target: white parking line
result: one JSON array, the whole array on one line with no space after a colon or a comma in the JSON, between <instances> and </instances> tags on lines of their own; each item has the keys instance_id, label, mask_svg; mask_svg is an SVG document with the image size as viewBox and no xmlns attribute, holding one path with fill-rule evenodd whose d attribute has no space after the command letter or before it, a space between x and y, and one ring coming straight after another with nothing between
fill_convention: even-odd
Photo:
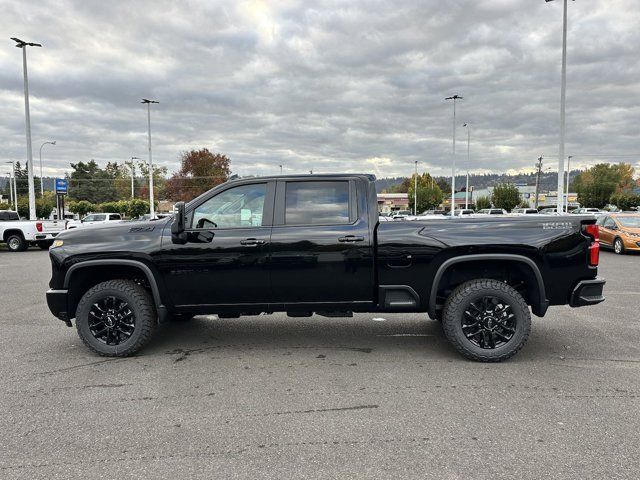
<instances>
[{"instance_id":1,"label":"white parking line","mask_svg":"<svg viewBox=\"0 0 640 480\"><path fill-rule=\"evenodd\" d=\"M381 317L376 317L372 318L372 320L378 322L382 322L386 321L386 319Z\"/></svg>"}]
</instances>

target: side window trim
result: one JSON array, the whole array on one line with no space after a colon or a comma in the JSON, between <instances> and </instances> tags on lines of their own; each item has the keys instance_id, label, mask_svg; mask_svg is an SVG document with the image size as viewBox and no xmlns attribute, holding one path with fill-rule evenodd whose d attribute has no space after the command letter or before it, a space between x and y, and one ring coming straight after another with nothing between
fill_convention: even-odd
<instances>
[{"instance_id":1,"label":"side window trim","mask_svg":"<svg viewBox=\"0 0 640 480\"><path fill-rule=\"evenodd\" d=\"M213 192L196 205L193 205L186 213L186 224L191 225L193 219L193 215L196 209L214 197L219 195L233 188L250 185L266 184L266 189L265 200L263 208L263 224L259 226L227 227L221 227L214 229L219 231L226 230L243 230L261 228L271 228L273 224L276 181L247 181L249 182L235 183L225 188ZM208 231L212 228L205 228L201 229L189 227L184 230L189 232Z\"/></svg>"}]
</instances>

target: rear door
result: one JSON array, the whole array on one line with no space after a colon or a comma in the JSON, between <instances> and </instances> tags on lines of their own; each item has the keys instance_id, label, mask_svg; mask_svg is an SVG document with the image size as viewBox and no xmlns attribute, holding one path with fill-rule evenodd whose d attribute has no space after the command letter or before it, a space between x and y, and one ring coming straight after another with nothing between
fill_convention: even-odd
<instances>
[{"instance_id":1,"label":"rear door","mask_svg":"<svg viewBox=\"0 0 640 480\"><path fill-rule=\"evenodd\" d=\"M270 259L273 299L273 303L296 304L345 304L373 301L373 240L369 231L367 216L368 208L364 186L353 179L336 179L328 178L315 180L279 180L277 186L273 229L271 239L271 255Z\"/></svg>"}]
</instances>

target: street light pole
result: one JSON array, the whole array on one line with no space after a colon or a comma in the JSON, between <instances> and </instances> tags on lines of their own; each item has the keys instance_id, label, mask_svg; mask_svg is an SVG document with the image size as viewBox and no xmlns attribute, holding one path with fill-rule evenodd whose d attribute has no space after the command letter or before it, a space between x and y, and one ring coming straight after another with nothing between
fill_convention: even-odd
<instances>
[{"instance_id":1,"label":"street light pole","mask_svg":"<svg viewBox=\"0 0 640 480\"><path fill-rule=\"evenodd\" d=\"M11 164L12 168L13 185L13 189L11 191L11 177L10 180L10 185L11 197L11 201L14 205L14 208L16 212L17 210L17 188L15 172L15 165L13 161L7 161L6 164Z\"/></svg>"},{"instance_id":2,"label":"street light pole","mask_svg":"<svg viewBox=\"0 0 640 480\"><path fill-rule=\"evenodd\" d=\"M417 204L418 184L418 163L416 159L415 164L415 173L414 194L414 215L418 216L417 215Z\"/></svg>"},{"instance_id":3,"label":"street light pole","mask_svg":"<svg viewBox=\"0 0 640 480\"><path fill-rule=\"evenodd\" d=\"M27 152L28 185L29 207L29 220L36 220L36 214L33 167L31 133L29 100L26 46L43 47L39 43L25 42L17 38L13 37L11 39L16 42L16 47L22 49L23 60L24 93L25 101L25 122L26 130Z\"/></svg>"},{"instance_id":4,"label":"street light pole","mask_svg":"<svg viewBox=\"0 0 640 480\"><path fill-rule=\"evenodd\" d=\"M451 215L453 219L455 212L455 163L456 157L455 159L456 151L455 153L456 145L456 100L465 98L459 95L455 94L444 99L446 100L453 100L453 134L452 151L453 155L452 164L452 173L451 196Z\"/></svg>"},{"instance_id":5,"label":"street light pole","mask_svg":"<svg viewBox=\"0 0 640 480\"><path fill-rule=\"evenodd\" d=\"M283 171L283 166L281 165L279 165L280 171L280 175L282 175Z\"/></svg>"},{"instance_id":6,"label":"street light pole","mask_svg":"<svg viewBox=\"0 0 640 480\"><path fill-rule=\"evenodd\" d=\"M146 99L142 99L141 103L147 104L148 122L148 146L149 168L149 186L150 208L150 213L151 219L155 218L154 194L153 189L153 166L152 157L151 134L150 109L151 103L156 104L160 103L157 101Z\"/></svg>"},{"instance_id":7,"label":"street light pole","mask_svg":"<svg viewBox=\"0 0 640 480\"><path fill-rule=\"evenodd\" d=\"M469 177L469 170L468 170L470 163L470 126L467 122L462 125L467 128L467 134L468 139L467 146L467 172L466 179L465 200L465 209L468 209Z\"/></svg>"},{"instance_id":8,"label":"street light pole","mask_svg":"<svg viewBox=\"0 0 640 480\"><path fill-rule=\"evenodd\" d=\"M7 174L9 178L8 184L9 183L10 202L12 205L13 203L14 198L13 195L13 190L12 177L11 172L7 173Z\"/></svg>"},{"instance_id":9,"label":"street light pole","mask_svg":"<svg viewBox=\"0 0 640 480\"><path fill-rule=\"evenodd\" d=\"M536 163L537 171L536 179L535 196L535 207L537 210L539 204L538 200L539 196L539 183L542 166L543 158L542 154L539 158L538 156L538 162Z\"/></svg>"},{"instance_id":10,"label":"street light pole","mask_svg":"<svg viewBox=\"0 0 640 480\"><path fill-rule=\"evenodd\" d=\"M566 93L566 81L567 35L567 18L568 0L563 0L563 34L562 57L560 113L560 141L559 146L557 196L557 209L560 213L564 202L563 187L563 180L565 148L565 115ZM547 3L555 0L545 0Z\"/></svg>"},{"instance_id":11,"label":"street light pole","mask_svg":"<svg viewBox=\"0 0 640 480\"><path fill-rule=\"evenodd\" d=\"M570 169L571 159L574 157L570 155L569 157L568 155L567 168L566 189L567 198L566 203L566 213L569 213L569 196L568 198L569 193L570 173Z\"/></svg>"},{"instance_id":12,"label":"street light pole","mask_svg":"<svg viewBox=\"0 0 640 480\"><path fill-rule=\"evenodd\" d=\"M134 199L134 187L135 167L134 160L139 160L139 157L133 156L132 156L129 163L131 170L131 198Z\"/></svg>"},{"instance_id":13,"label":"street light pole","mask_svg":"<svg viewBox=\"0 0 640 480\"><path fill-rule=\"evenodd\" d=\"M42 150L43 146L47 144L56 145L56 141L50 142L52 141L49 141L42 143L39 150L40 168L41 192L41 197L43 197L44 193L43 183L43 179L42 158Z\"/></svg>"}]
</instances>

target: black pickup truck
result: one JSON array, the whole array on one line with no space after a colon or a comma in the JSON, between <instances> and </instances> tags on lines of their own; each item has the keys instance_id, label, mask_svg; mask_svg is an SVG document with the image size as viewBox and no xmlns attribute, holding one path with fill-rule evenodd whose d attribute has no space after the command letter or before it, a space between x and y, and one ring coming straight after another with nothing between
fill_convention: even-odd
<instances>
[{"instance_id":1,"label":"black pickup truck","mask_svg":"<svg viewBox=\"0 0 640 480\"><path fill-rule=\"evenodd\" d=\"M424 312L442 323L444 333L458 351L474 361L502 361L512 356L525 344L531 328L530 312L543 317L550 305L584 306L603 302L604 280L596 276L599 254L598 228L593 217L575 215L433 219L425 221L379 222L374 177L366 174L284 176L242 179L224 183L186 204L178 203L172 219L73 230L60 234L50 250L52 273L47 299L51 312L69 326L74 317L80 338L97 354L123 357L139 351L150 339L158 324L165 319L185 319L200 314L214 314L226 318L284 311L292 317L316 315L348 317L355 312Z\"/></svg>"}]
</instances>

